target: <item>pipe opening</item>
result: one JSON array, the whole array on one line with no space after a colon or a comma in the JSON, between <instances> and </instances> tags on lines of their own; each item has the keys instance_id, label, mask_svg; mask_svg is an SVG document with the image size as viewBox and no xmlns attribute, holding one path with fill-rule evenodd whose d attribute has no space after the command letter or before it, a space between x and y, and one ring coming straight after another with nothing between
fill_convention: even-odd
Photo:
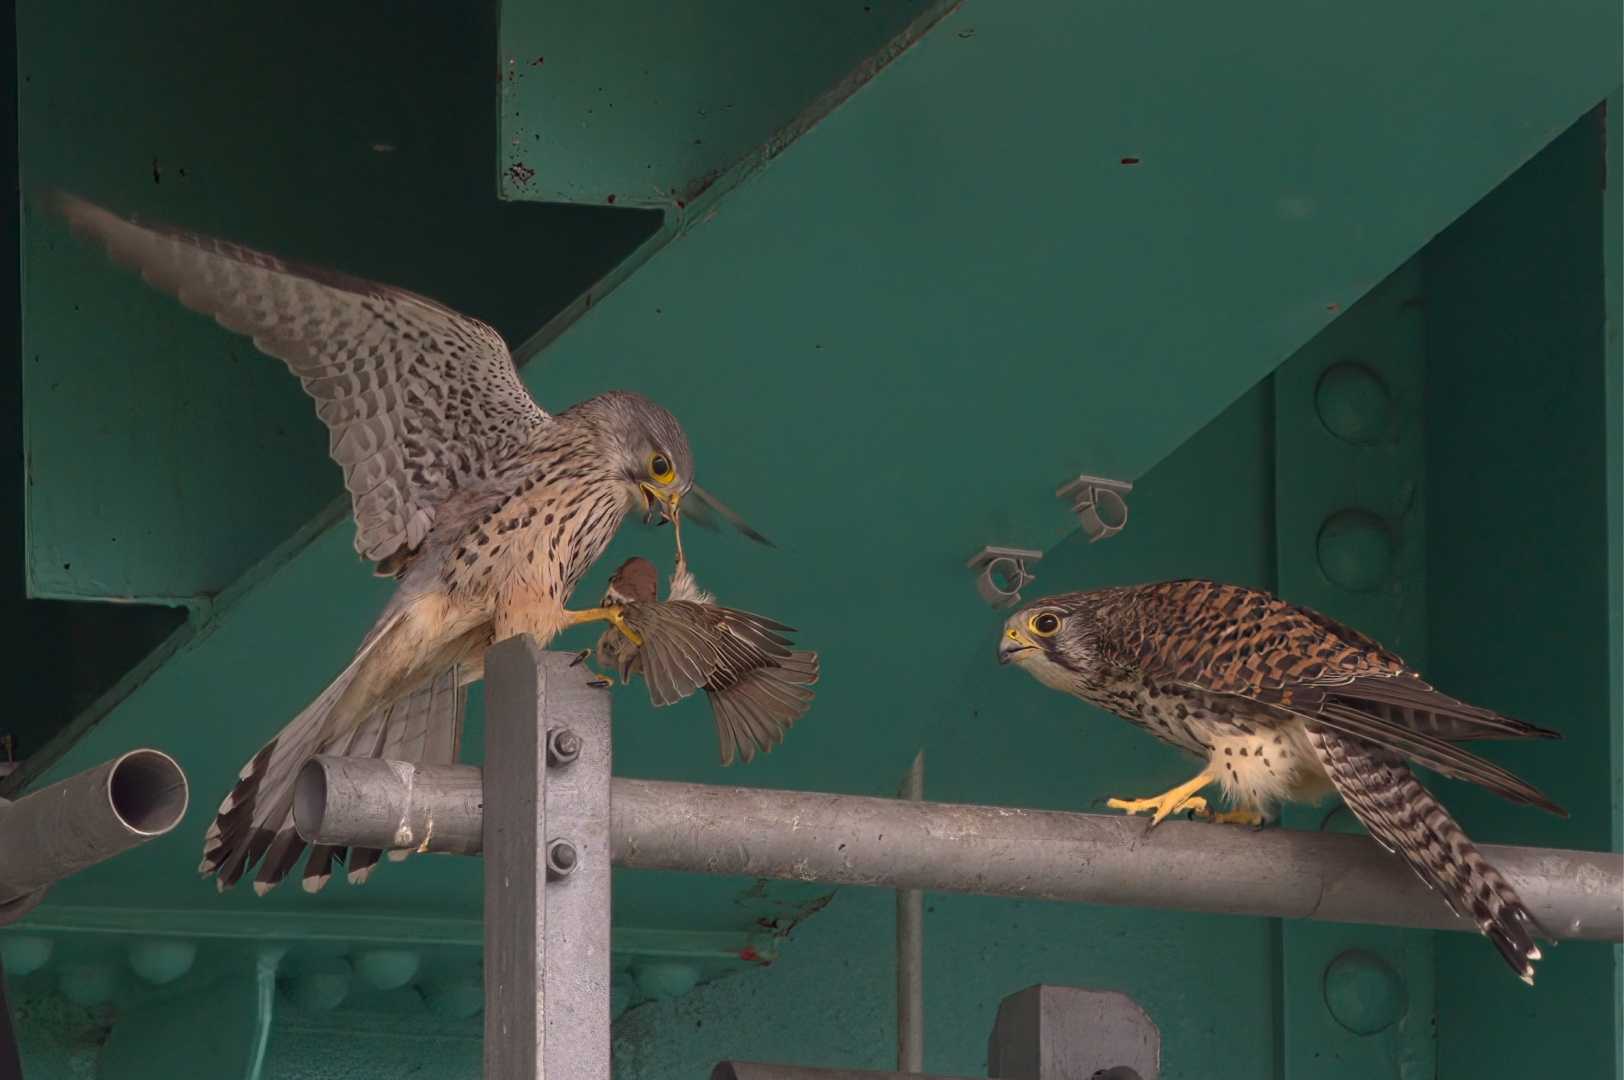
<instances>
[{"instance_id":1,"label":"pipe opening","mask_svg":"<svg viewBox=\"0 0 1624 1080\"><path fill-rule=\"evenodd\" d=\"M322 824L326 809L327 795L327 774L318 761L311 759L303 765L296 779L293 802L294 822L296 831L300 837L308 842L312 842Z\"/></svg>"},{"instance_id":2,"label":"pipe opening","mask_svg":"<svg viewBox=\"0 0 1624 1080\"><path fill-rule=\"evenodd\" d=\"M176 826L185 814L189 799L188 785L184 773L172 758L156 750L143 749L127 753L115 763L108 777L108 795L112 811L131 832L146 836L162 835Z\"/></svg>"}]
</instances>

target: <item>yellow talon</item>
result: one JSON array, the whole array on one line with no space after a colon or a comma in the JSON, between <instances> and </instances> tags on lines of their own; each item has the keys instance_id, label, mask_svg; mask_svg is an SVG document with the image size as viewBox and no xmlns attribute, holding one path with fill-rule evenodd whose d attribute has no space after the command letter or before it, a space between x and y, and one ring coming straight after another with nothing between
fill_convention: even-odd
<instances>
[{"instance_id":1,"label":"yellow talon","mask_svg":"<svg viewBox=\"0 0 1624 1080\"><path fill-rule=\"evenodd\" d=\"M565 626L573 626L598 621L608 621L635 645L641 647L643 642L639 634L626 625L621 607L609 606L587 609L576 612L565 612L567 619Z\"/></svg>"},{"instance_id":2,"label":"yellow talon","mask_svg":"<svg viewBox=\"0 0 1624 1080\"><path fill-rule=\"evenodd\" d=\"M1213 823L1222 824L1235 824L1244 825L1256 828L1265 824L1265 817L1259 812L1237 808L1228 811L1218 812L1213 812L1209 810L1199 811L1198 816Z\"/></svg>"},{"instance_id":3,"label":"yellow talon","mask_svg":"<svg viewBox=\"0 0 1624 1080\"><path fill-rule=\"evenodd\" d=\"M1106 806L1133 814L1149 811L1153 813L1150 827L1154 827L1171 814L1183 810L1199 812L1209 812L1205 798L1195 793L1212 782L1213 778L1204 772L1190 780L1160 795L1142 799L1107 799Z\"/></svg>"}]
</instances>

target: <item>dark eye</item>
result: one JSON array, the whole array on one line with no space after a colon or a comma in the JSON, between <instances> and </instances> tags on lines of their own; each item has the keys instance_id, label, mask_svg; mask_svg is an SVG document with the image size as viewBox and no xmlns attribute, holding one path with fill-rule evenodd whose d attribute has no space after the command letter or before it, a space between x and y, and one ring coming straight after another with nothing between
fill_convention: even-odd
<instances>
[{"instance_id":1,"label":"dark eye","mask_svg":"<svg viewBox=\"0 0 1624 1080\"><path fill-rule=\"evenodd\" d=\"M1030 620L1029 625L1032 632L1041 636L1050 636L1058 631L1060 624L1060 620L1054 613L1044 612L1035 616Z\"/></svg>"},{"instance_id":2,"label":"dark eye","mask_svg":"<svg viewBox=\"0 0 1624 1080\"><path fill-rule=\"evenodd\" d=\"M652 479L659 483L664 484L671 482L675 476L674 470L668 458L663 454L657 452L651 456L649 463L649 473Z\"/></svg>"}]
</instances>

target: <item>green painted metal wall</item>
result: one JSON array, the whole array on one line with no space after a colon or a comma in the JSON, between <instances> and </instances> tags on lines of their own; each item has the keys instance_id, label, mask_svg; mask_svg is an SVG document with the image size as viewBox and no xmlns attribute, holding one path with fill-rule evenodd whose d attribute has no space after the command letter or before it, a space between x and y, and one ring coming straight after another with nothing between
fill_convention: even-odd
<instances>
[{"instance_id":1,"label":"green painted metal wall","mask_svg":"<svg viewBox=\"0 0 1624 1080\"><path fill-rule=\"evenodd\" d=\"M632 693L616 697L617 770L621 775L889 793L918 746L929 750L931 797L1074 809L1182 779L1186 765L1125 725L1095 715L991 663L997 616L977 600L962 560L984 542L1046 547L1038 591L1196 573L1279 587L1373 628L1494 705L1528 692L1461 651L1493 603L1470 588L1500 549L1542 553L1552 534L1502 511L1489 475L1441 454L1484 442L1501 470L1538 476L1571 449L1584 465L1556 478L1565 504L1593 507L1591 529L1543 584L1564 616L1596 627L1562 639L1581 668L1562 698L1574 714L1603 710L1603 503L1603 413L1597 131L1580 126L1418 262L1410 257L1619 82L1614 6L1495 4L1465 22L1446 8L1287 6L1169 16L1137 5L967 4L793 146L701 214L679 214L629 262L655 220L608 209L496 203L490 173L521 115L495 136L490 91L526 110L504 67L515 4L498 19L424 5L195 12L173 4L95 15L106 36L85 40L70 9L27 2L20 13L24 176L431 292L523 337L546 321L553 346L525 375L549 408L622 384L669 403L693 432L702 480L781 542L776 552L701 533L691 539L696 568L727 600L788 619L826 659L817 707L778 754L723 771L701 703L655 714ZM192 605L198 631L54 767L57 776L143 741L173 750L194 778L194 808L175 836L63 886L37 921L64 951L16 984L38 1016L30 1054L71 1076L90 1052L140 1054L129 1033L249 986L255 940L292 942L267 1052L267 1076L475 1074L477 1022L435 1010L476 941L478 866L446 858L385 866L366 888L219 897L192 874L205 821L240 763L334 673L388 590L355 563L347 526L302 528L339 488L318 428L286 374L30 217L24 245L31 587L48 596L158 598ZM1120 987L1137 995L1164 1027L1170 1077L1422 1077L1495 1064L1460 1002L1481 978L1500 1034L1556 1007L1605 1046L1606 949L1554 949L1534 998L1503 975L1482 941L935 896L928 915L929 1069L977 1074L996 1000L1037 980ZM809 919L820 890L675 875L619 874L616 914L624 999L659 999L696 975L696 991L638 1005L616 1027L621 1077L691 1076L726 1055L885 1066L891 1047L890 897L845 890ZM1481 838L1605 845L1608 777L1599 763L1614 719L1514 762L1586 814L1560 827L1446 792ZM1412 1011L1401 1028L1362 1043L1329 1026L1313 993L1325 957L1354 941L1385 951L1410 981ZM1326 442L1310 416L1324 368L1359 352L1405 395L1401 436L1357 455ZM1374 597L1332 591L1315 570L1325 516L1355 504L1399 528L1392 581ZM422 946L426 972L405 988L355 994L331 1012L296 1003L318 967L314 936L331 952ZM1554 406L1589 410L1590 438L1508 413L1518 446L1493 442L1494 386L1566 365L1580 379ZM1128 532L1085 547L1053 486L1080 469L1136 480ZM784 78L733 141L801 107L806 87L926 6L895 6ZM194 971L160 993L133 979L121 954L144 919L201 942ZM67 1011L58 995L66 969L112 973L108 1005ZM595 158L544 162L560 192L628 164L623 144ZM522 76L541 110L590 100L578 68L555 99L541 64ZM605 561L668 551L669 536L630 526ZM610 294L602 278L672 239ZM242 489L220 496L225 461L246 461ZM1492 408L1455 399L1445 364ZM668 178L715 165L674 153ZM1310 458L1336 483L1304 483ZM762 919L794 931L762 942Z\"/></svg>"}]
</instances>

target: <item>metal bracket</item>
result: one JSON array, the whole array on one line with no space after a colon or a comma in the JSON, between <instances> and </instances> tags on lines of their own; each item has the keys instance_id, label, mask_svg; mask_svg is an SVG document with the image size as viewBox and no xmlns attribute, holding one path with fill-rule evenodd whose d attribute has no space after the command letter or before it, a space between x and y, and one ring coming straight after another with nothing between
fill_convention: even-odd
<instances>
[{"instance_id":1,"label":"metal bracket","mask_svg":"<svg viewBox=\"0 0 1624 1080\"><path fill-rule=\"evenodd\" d=\"M966 563L967 568L980 571L976 581L977 589L983 600L995 608L1011 607L1020 602L1020 590L1036 579L1027 566L1027 562L1036 562L1042 558L1042 552L1037 550L994 546L986 546Z\"/></svg>"},{"instance_id":2,"label":"metal bracket","mask_svg":"<svg viewBox=\"0 0 1624 1080\"><path fill-rule=\"evenodd\" d=\"M1088 475L1081 475L1057 489L1056 496L1071 501L1073 510L1077 515L1084 531L1092 542L1114 536L1124 528L1128 519L1128 509L1125 496L1132 491L1133 483Z\"/></svg>"}]
</instances>

